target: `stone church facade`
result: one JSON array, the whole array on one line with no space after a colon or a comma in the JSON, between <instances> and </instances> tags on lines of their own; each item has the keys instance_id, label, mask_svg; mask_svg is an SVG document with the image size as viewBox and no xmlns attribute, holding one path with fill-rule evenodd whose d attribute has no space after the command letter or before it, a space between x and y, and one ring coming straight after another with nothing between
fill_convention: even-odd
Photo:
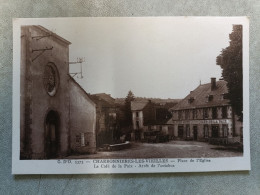
<instances>
[{"instance_id":1,"label":"stone church facade","mask_svg":"<svg viewBox=\"0 0 260 195\"><path fill-rule=\"evenodd\" d=\"M20 106L20 159L46 159L61 158L74 153L93 153L96 151L95 133L95 117L96 115L95 104L84 90L80 86L69 74L69 48L70 42L55 34L41 26L21 26L21 53Z\"/></svg>"}]
</instances>

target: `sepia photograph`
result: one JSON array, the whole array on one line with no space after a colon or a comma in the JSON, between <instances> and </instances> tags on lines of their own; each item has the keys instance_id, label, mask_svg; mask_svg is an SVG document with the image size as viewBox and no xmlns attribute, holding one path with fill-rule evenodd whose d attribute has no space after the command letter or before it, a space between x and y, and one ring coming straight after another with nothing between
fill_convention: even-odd
<instances>
[{"instance_id":1,"label":"sepia photograph","mask_svg":"<svg viewBox=\"0 0 260 195\"><path fill-rule=\"evenodd\" d=\"M47 173L48 166L55 165L50 168L50 173L127 173L150 172L185 172L208 171L250 170L249 133L249 89L248 85L249 79L248 18L243 17L97 17L95 18L71 18L13 19L14 54L13 141L13 174Z\"/></svg>"}]
</instances>

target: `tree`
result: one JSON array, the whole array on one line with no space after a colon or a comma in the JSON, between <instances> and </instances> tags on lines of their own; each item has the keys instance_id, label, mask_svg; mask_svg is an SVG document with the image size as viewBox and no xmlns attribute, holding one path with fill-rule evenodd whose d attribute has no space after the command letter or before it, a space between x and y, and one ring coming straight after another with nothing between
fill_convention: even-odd
<instances>
[{"instance_id":1,"label":"tree","mask_svg":"<svg viewBox=\"0 0 260 195\"><path fill-rule=\"evenodd\" d=\"M221 51L220 55L218 56L216 60L218 66L219 64L222 69L222 76L225 81L227 81L227 85L228 91L227 97L230 101L230 103L233 108L235 112L239 117L242 121L243 111L243 81L242 62L242 58L243 54L242 49L242 25L233 25L233 29L231 34L229 36L230 41L230 45Z\"/></svg>"},{"instance_id":2,"label":"tree","mask_svg":"<svg viewBox=\"0 0 260 195\"><path fill-rule=\"evenodd\" d=\"M132 123L132 117L131 104L131 100L132 102L135 98L134 95L131 90L128 93L128 94L125 99L124 111L125 117L125 121L124 125L126 126L130 126Z\"/></svg>"}]
</instances>

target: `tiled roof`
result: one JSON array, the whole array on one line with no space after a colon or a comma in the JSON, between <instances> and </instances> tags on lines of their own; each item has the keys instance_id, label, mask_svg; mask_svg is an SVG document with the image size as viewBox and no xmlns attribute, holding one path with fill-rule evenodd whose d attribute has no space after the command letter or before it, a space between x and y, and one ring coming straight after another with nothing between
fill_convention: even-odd
<instances>
[{"instance_id":1,"label":"tiled roof","mask_svg":"<svg viewBox=\"0 0 260 195\"><path fill-rule=\"evenodd\" d=\"M220 106L223 105L229 105L229 100L223 98L223 94L226 94L228 91L227 86L227 82L223 80L220 80L216 82L216 88L213 90L211 90L211 83L204 84L200 85L193 91L177 104L172 108L170 109L174 110L187 109L202 107ZM209 101L208 96L211 95L212 98L213 99Z\"/></svg>"},{"instance_id":2,"label":"tiled roof","mask_svg":"<svg viewBox=\"0 0 260 195\"><path fill-rule=\"evenodd\" d=\"M95 94L92 94L91 97L93 100L97 105L101 105L103 107L115 107L115 99L110 96L109 94L103 93L99 93Z\"/></svg>"},{"instance_id":3,"label":"tiled roof","mask_svg":"<svg viewBox=\"0 0 260 195\"><path fill-rule=\"evenodd\" d=\"M115 99L110 96L112 95L104 93L103 93L99 93L97 94L93 94L93 95L98 97L108 102L113 104L115 101Z\"/></svg>"},{"instance_id":4,"label":"tiled roof","mask_svg":"<svg viewBox=\"0 0 260 195\"><path fill-rule=\"evenodd\" d=\"M125 98L115 98L115 103L122 106L123 105L125 104Z\"/></svg>"},{"instance_id":5,"label":"tiled roof","mask_svg":"<svg viewBox=\"0 0 260 195\"><path fill-rule=\"evenodd\" d=\"M132 111L143 110L143 108L147 105L148 101L149 100L146 100L142 101L132 101L131 104L131 109Z\"/></svg>"}]
</instances>

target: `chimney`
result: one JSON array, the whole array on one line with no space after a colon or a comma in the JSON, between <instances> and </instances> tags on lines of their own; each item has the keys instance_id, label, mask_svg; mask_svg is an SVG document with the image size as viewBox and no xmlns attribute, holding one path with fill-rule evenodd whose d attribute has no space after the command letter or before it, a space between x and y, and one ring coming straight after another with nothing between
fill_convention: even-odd
<instances>
[{"instance_id":1,"label":"chimney","mask_svg":"<svg viewBox=\"0 0 260 195\"><path fill-rule=\"evenodd\" d=\"M211 91L215 90L216 88L216 78L211 78Z\"/></svg>"}]
</instances>

